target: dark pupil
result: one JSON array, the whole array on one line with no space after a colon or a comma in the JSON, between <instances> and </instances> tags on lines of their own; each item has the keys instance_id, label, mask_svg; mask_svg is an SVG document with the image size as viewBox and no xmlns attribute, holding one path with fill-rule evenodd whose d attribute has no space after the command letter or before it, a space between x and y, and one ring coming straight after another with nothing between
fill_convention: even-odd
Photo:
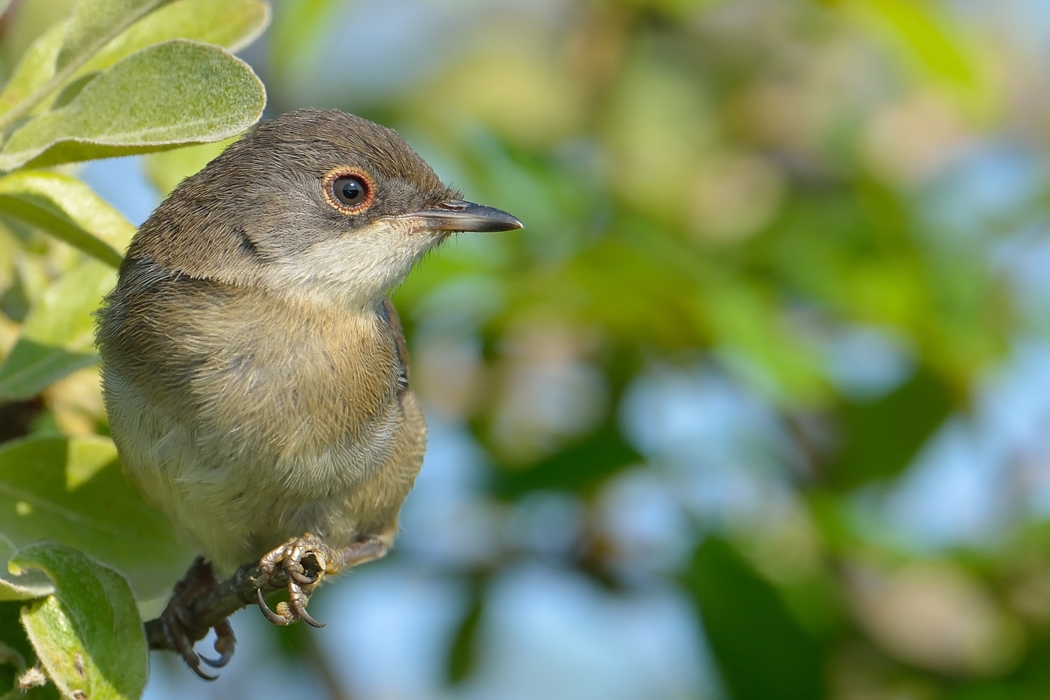
<instances>
[{"instance_id":1,"label":"dark pupil","mask_svg":"<svg viewBox=\"0 0 1050 700\"><path fill-rule=\"evenodd\" d=\"M337 197L342 203L350 205L358 203L364 197L365 189L361 181L353 177L344 177L336 180L334 190Z\"/></svg>"}]
</instances>

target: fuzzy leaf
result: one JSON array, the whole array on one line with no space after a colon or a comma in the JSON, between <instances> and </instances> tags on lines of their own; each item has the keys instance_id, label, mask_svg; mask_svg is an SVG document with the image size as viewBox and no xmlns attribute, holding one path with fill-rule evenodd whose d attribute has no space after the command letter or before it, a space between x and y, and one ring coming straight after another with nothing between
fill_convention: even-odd
<instances>
[{"instance_id":1,"label":"fuzzy leaf","mask_svg":"<svg viewBox=\"0 0 1050 700\"><path fill-rule=\"evenodd\" d=\"M164 41L180 38L218 45L235 52L250 43L266 28L270 18L269 6L260 0L175 0L150 13L114 38L72 74L71 79L99 72L138 50ZM0 115L55 77L57 56L62 48L69 22L65 21L54 25L34 42L22 57L0 95Z\"/></svg>"},{"instance_id":2,"label":"fuzzy leaf","mask_svg":"<svg viewBox=\"0 0 1050 700\"><path fill-rule=\"evenodd\" d=\"M210 142L238 135L258 120L266 100L263 85L247 65L219 47L183 40L174 40L146 48L123 59L91 80L67 105L33 119L13 134L0 153L0 170L9 170L23 165L38 166L162 150L188 144Z\"/></svg>"},{"instance_id":3,"label":"fuzzy leaf","mask_svg":"<svg viewBox=\"0 0 1050 700\"><path fill-rule=\"evenodd\" d=\"M55 62L62 45L65 34L66 22L57 23L35 40L22 56L0 95L0 114L4 113L30 95L52 78L55 72Z\"/></svg>"},{"instance_id":4,"label":"fuzzy leaf","mask_svg":"<svg viewBox=\"0 0 1050 700\"><path fill-rule=\"evenodd\" d=\"M23 607L21 619L44 670L65 698L89 698L93 700L113 700L139 698L144 690L148 671L148 650L141 621L128 583L121 575L71 547L52 543L40 543L20 549L10 563L13 570L41 569L55 582L56 593Z\"/></svg>"},{"instance_id":5,"label":"fuzzy leaf","mask_svg":"<svg viewBox=\"0 0 1050 700\"><path fill-rule=\"evenodd\" d=\"M81 74L105 69L131 54L152 45L179 38L221 46L232 52L237 51L252 42L266 28L270 18L269 6L260 0L178 0L165 5L133 25L114 39L80 69Z\"/></svg>"},{"instance_id":6,"label":"fuzzy leaf","mask_svg":"<svg viewBox=\"0 0 1050 700\"><path fill-rule=\"evenodd\" d=\"M42 297L31 309L25 320L20 337L0 367L0 399L7 400L27 399L37 395L53 382L77 370L94 364L98 360L94 350L94 325L92 314L98 307L102 298L115 285L116 273L112 268L95 260L85 260L64 275L46 291Z\"/></svg>"},{"instance_id":7,"label":"fuzzy leaf","mask_svg":"<svg viewBox=\"0 0 1050 700\"><path fill-rule=\"evenodd\" d=\"M19 681L29 668L36 666L36 656L20 619L24 600L0 601L0 694L0 700L59 700L59 694L54 685L46 682L46 675L44 685L37 685L25 690L19 689ZM47 584L49 591L44 595L50 595L54 590L49 578L42 572L36 571L31 573ZM8 557L5 555L0 567L6 574ZM4 688L9 692L3 693Z\"/></svg>"},{"instance_id":8,"label":"fuzzy leaf","mask_svg":"<svg viewBox=\"0 0 1050 700\"><path fill-rule=\"evenodd\" d=\"M146 505L121 473L115 447L109 439L98 437L67 438L55 436L35 436L0 445L0 531L17 547L48 540L71 546L121 571L140 600L152 598L168 590L189 563L190 553L176 543L171 527L161 513Z\"/></svg>"},{"instance_id":9,"label":"fuzzy leaf","mask_svg":"<svg viewBox=\"0 0 1050 700\"><path fill-rule=\"evenodd\" d=\"M38 571L28 571L18 575L9 573L8 564L15 552L15 546L5 537L0 534L0 601L27 600L46 596L54 593L54 587L46 575Z\"/></svg>"},{"instance_id":10,"label":"fuzzy leaf","mask_svg":"<svg viewBox=\"0 0 1050 700\"><path fill-rule=\"evenodd\" d=\"M78 179L52 172L21 171L0 178L0 211L25 223L51 234L112 267L119 267L125 249L135 231L134 226Z\"/></svg>"},{"instance_id":11,"label":"fuzzy leaf","mask_svg":"<svg viewBox=\"0 0 1050 700\"><path fill-rule=\"evenodd\" d=\"M66 31L64 42L55 63L56 71L73 64L81 63L101 49L108 42L150 12L170 0L78 0Z\"/></svg>"}]
</instances>

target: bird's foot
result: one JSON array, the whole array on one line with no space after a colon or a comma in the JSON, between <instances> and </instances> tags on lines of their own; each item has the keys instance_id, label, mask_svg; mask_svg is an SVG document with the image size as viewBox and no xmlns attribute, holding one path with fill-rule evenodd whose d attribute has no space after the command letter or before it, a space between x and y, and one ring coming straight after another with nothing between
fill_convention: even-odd
<instances>
[{"instance_id":1,"label":"bird's foot","mask_svg":"<svg viewBox=\"0 0 1050 700\"><path fill-rule=\"evenodd\" d=\"M224 619L214 626L217 638L213 648L220 654L218 660L199 656L194 650L194 643L207 632L207 628L201 629L194 624L191 607L194 600L209 593L217 587L218 582L212 567L203 557L197 557L183 578L175 585L172 596L159 618L160 625L168 647L175 650L198 676L206 680L214 680L218 677L202 671L201 662L214 668L220 668L226 665L233 656L236 640L228 619Z\"/></svg>"},{"instance_id":2,"label":"bird's foot","mask_svg":"<svg viewBox=\"0 0 1050 700\"><path fill-rule=\"evenodd\" d=\"M310 532L300 537L292 538L279 547L264 555L259 563L262 573L271 581L282 571L287 577L288 602L279 602L274 612L266 604L261 589L257 591L259 607L267 620L274 624L284 626L301 619L309 625L320 628L326 626L311 617L306 610L310 595L323 578L328 575L335 575L352 566L385 556L390 544L377 537L365 537L343 549L332 549Z\"/></svg>"},{"instance_id":3,"label":"bird's foot","mask_svg":"<svg viewBox=\"0 0 1050 700\"><path fill-rule=\"evenodd\" d=\"M290 539L282 545L263 556L259 565L264 575L271 581L282 571L287 575L288 601L279 603L274 613L266 604L261 590L258 591L258 601L260 608L267 620L276 625L288 625L300 619L315 627L324 627L306 612L310 594L326 575L338 573L340 569L338 552L330 548L310 532L302 536Z\"/></svg>"}]
</instances>

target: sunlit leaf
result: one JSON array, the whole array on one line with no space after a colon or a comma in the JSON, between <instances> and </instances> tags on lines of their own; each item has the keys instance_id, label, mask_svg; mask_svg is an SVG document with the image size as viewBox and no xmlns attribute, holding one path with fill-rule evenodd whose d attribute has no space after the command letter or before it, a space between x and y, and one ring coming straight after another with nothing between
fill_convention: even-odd
<instances>
[{"instance_id":1,"label":"sunlit leaf","mask_svg":"<svg viewBox=\"0 0 1050 700\"><path fill-rule=\"evenodd\" d=\"M114 444L106 438L32 437L0 445L0 531L17 547L49 539L76 548L116 569L126 576L138 599L148 599L168 590L189 563L189 553L175 542L170 525L160 513L146 505L121 473Z\"/></svg>"},{"instance_id":2,"label":"sunlit leaf","mask_svg":"<svg viewBox=\"0 0 1050 700\"><path fill-rule=\"evenodd\" d=\"M47 101L61 85L75 75L78 68L107 43L152 10L170 0L81 0L74 5L72 17L50 28L27 52L34 56L21 72L15 88L4 102L8 111L18 105L14 112L0 119L5 132L14 122ZM56 49L54 42L61 33L61 44Z\"/></svg>"},{"instance_id":3,"label":"sunlit leaf","mask_svg":"<svg viewBox=\"0 0 1050 700\"><path fill-rule=\"evenodd\" d=\"M51 581L41 571L28 571L18 575L10 573L7 565L17 548L4 536L0 534L0 601L25 600L43 597L54 592L54 587Z\"/></svg>"},{"instance_id":4,"label":"sunlit leaf","mask_svg":"<svg viewBox=\"0 0 1050 700\"><path fill-rule=\"evenodd\" d=\"M948 30L943 18L934 17L934 10L930 5L910 0L870 0L870 5L900 36L918 59L932 72L940 77L960 83L971 83L975 78L975 71L972 62L966 52Z\"/></svg>"},{"instance_id":5,"label":"sunlit leaf","mask_svg":"<svg viewBox=\"0 0 1050 700\"><path fill-rule=\"evenodd\" d=\"M175 39L134 53L97 76L66 106L33 119L13 134L0 153L0 169L10 169L24 165L37 166L161 150L187 144L217 141L243 132L261 116L266 97L262 84L247 65L218 47Z\"/></svg>"},{"instance_id":6,"label":"sunlit leaf","mask_svg":"<svg viewBox=\"0 0 1050 700\"><path fill-rule=\"evenodd\" d=\"M250 43L259 35L269 22L269 6L260 0L177 0L162 5L117 35L79 67L72 75L94 78L93 74L105 69L129 55L153 44L179 38L214 44L235 52ZM53 25L46 33L36 39L22 57L0 95L0 115L55 77L58 53L62 47L69 21Z\"/></svg>"},{"instance_id":7,"label":"sunlit leaf","mask_svg":"<svg viewBox=\"0 0 1050 700\"><path fill-rule=\"evenodd\" d=\"M40 300L30 309L17 342L0 367L0 398L7 400L26 399L37 395L53 382L77 370L94 364L98 359L94 351L94 323L92 315L116 281L116 273L112 268L94 260L85 260L67 273L48 289Z\"/></svg>"},{"instance_id":8,"label":"sunlit leaf","mask_svg":"<svg viewBox=\"0 0 1050 700\"><path fill-rule=\"evenodd\" d=\"M69 21L62 47L56 60L56 70L60 70L68 65L81 63L100 49L108 42L148 13L171 0L79 0Z\"/></svg>"},{"instance_id":9,"label":"sunlit leaf","mask_svg":"<svg viewBox=\"0 0 1050 700\"><path fill-rule=\"evenodd\" d=\"M21 171L0 177L0 212L57 237L113 267L118 267L135 229L126 219L78 179L52 172Z\"/></svg>"},{"instance_id":10,"label":"sunlit leaf","mask_svg":"<svg viewBox=\"0 0 1050 700\"><path fill-rule=\"evenodd\" d=\"M22 56L0 95L0 114L4 113L50 80L54 74L54 66L65 35L66 21L53 26L35 40Z\"/></svg>"},{"instance_id":11,"label":"sunlit leaf","mask_svg":"<svg viewBox=\"0 0 1050 700\"><path fill-rule=\"evenodd\" d=\"M21 548L12 560L12 567L22 571L30 568L43 570L54 581L56 593L23 608L21 619L45 672L67 698L90 698L100 700L134 699L140 697L145 686L148 670L148 652L143 627L128 583L120 574L71 547L52 543L42 543Z\"/></svg>"},{"instance_id":12,"label":"sunlit leaf","mask_svg":"<svg viewBox=\"0 0 1050 700\"><path fill-rule=\"evenodd\" d=\"M222 152L231 143L237 139L229 139L220 142L198 145L145 155L144 162L147 176L155 187L165 196L169 193L184 179L196 173Z\"/></svg>"},{"instance_id":13,"label":"sunlit leaf","mask_svg":"<svg viewBox=\"0 0 1050 700\"><path fill-rule=\"evenodd\" d=\"M221 46L232 52L239 50L253 41L267 26L270 16L269 5L261 0L176 0L165 4L134 24L106 45L79 69L80 74L102 70L133 53L154 44L180 38Z\"/></svg>"}]
</instances>

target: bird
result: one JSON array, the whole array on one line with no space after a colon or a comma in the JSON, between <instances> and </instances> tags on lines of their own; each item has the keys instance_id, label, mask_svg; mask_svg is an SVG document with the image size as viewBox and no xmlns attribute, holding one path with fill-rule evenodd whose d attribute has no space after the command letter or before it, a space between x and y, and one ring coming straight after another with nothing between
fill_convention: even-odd
<instances>
[{"instance_id":1,"label":"bird","mask_svg":"<svg viewBox=\"0 0 1050 700\"><path fill-rule=\"evenodd\" d=\"M520 220L504 211L464 200L462 193L446 185L396 131L339 110L305 109L260 122L196 174L182 181L137 230L120 267L117 284L98 311L96 341L100 357L102 391L111 433L125 473L147 502L166 514L179 538L201 554L168 606L165 630L192 670L206 679L193 645L180 631L179 597L193 596L193 578L211 581L255 560L267 573L287 572L289 600L272 611L258 598L269 621L284 625L300 619L320 627L305 609L319 570L330 574L385 555L398 532L398 513L421 467L426 446L426 420L409 383L409 357L399 317L389 295L424 256L456 232L499 232L523 228ZM233 654L233 634L227 621L216 627L218 660L199 657L217 668ZM303 569L308 556L315 570Z\"/></svg>"}]
</instances>

